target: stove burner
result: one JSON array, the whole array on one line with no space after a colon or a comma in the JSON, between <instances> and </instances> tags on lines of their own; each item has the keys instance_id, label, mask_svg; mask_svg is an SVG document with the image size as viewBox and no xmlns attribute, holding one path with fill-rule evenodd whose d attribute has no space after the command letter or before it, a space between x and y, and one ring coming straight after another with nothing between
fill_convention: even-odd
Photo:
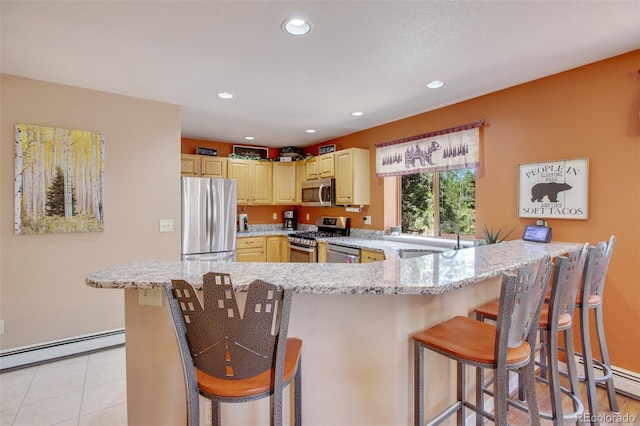
<instances>
[{"instance_id":1,"label":"stove burner","mask_svg":"<svg viewBox=\"0 0 640 426\"><path fill-rule=\"evenodd\" d=\"M316 238L325 238L347 236L350 234L349 222L348 218L333 218L321 217L316 222L318 229L317 231L308 231L288 235L288 241L294 245L313 247L317 246ZM342 225L338 226L335 225L339 220Z\"/></svg>"}]
</instances>

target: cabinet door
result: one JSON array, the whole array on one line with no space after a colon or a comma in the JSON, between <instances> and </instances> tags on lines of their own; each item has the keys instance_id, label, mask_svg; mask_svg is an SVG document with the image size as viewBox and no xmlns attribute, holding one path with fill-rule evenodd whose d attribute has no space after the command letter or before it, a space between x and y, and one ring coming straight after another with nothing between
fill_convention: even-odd
<instances>
[{"instance_id":1,"label":"cabinet door","mask_svg":"<svg viewBox=\"0 0 640 426\"><path fill-rule=\"evenodd\" d=\"M270 236L266 238L266 262L280 262L280 237L276 236Z\"/></svg>"},{"instance_id":2,"label":"cabinet door","mask_svg":"<svg viewBox=\"0 0 640 426\"><path fill-rule=\"evenodd\" d=\"M287 237L280 237L279 239L280 253L280 262L289 262L290 258L289 252L288 239Z\"/></svg>"},{"instance_id":3,"label":"cabinet door","mask_svg":"<svg viewBox=\"0 0 640 426\"><path fill-rule=\"evenodd\" d=\"M351 150L343 150L335 153L336 167L336 179L335 183L336 187L336 204L353 204L353 178L352 155Z\"/></svg>"},{"instance_id":4,"label":"cabinet door","mask_svg":"<svg viewBox=\"0 0 640 426\"><path fill-rule=\"evenodd\" d=\"M252 249L247 249L237 250L236 255L236 262L265 262L266 258L265 252L264 248L256 248Z\"/></svg>"},{"instance_id":5,"label":"cabinet door","mask_svg":"<svg viewBox=\"0 0 640 426\"><path fill-rule=\"evenodd\" d=\"M312 157L305 162L305 179L308 180L318 179L319 175L318 174L318 158L316 157Z\"/></svg>"},{"instance_id":6,"label":"cabinet door","mask_svg":"<svg viewBox=\"0 0 640 426\"><path fill-rule=\"evenodd\" d=\"M326 178L335 176L334 157L334 153L330 153L328 154L324 154L318 157L318 174L320 178Z\"/></svg>"},{"instance_id":7,"label":"cabinet door","mask_svg":"<svg viewBox=\"0 0 640 426\"><path fill-rule=\"evenodd\" d=\"M305 179L305 161L296 161L296 175L295 198L295 204L300 205L302 202L302 183Z\"/></svg>"},{"instance_id":8,"label":"cabinet door","mask_svg":"<svg viewBox=\"0 0 640 426\"><path fill-rule=\"evenodd\" d=\"M367 249L361 249L360 263L368 263L372 262L381 261L385 259L384 253L382 252L366 250Z\"/></svg>"},{"instance_id":9,"label":"cabinet door","mask_svg":"<svg viewBox=\"0 0 640 426\"><path fill-rule=\"evenodd\" d=\"M327 253L327 243L325 242L318 242L317 250L317 262L320 263L326 263Z\"/></svg>"},{"instance_id":10,"label":"cabinet door","mask_svg":"<svg viewBox=\"0 0 640 426\"><path fill-rule=\"evenodd\" d=\"M296 196L296 162L275 162L273 165L273 204L294 204Z\"/></svg>"},{"instance_id":11,"label":"cabinet door","mask_svg":"<svg viewBox=\"0 0 640 426\"><path fill-rule=\"evenodd\" d=\"M198 155L192 154L181 154L181 176L200 176L200 159Z\"/></svg>"},{"instance_id":12,"label":"cabinet door","mask_svg":"<svg viewBox=\"0 0 640 426\"><path fill-rule=\"evenodd\" d=\"M272 204L273 200L272 185L273 174L272 173L272 163L265 161L254 161L252 174L253 178L252 204Z\"/></svg>"},{"instance_id":13,"label":"cabinet door","mask_svg":"<svg viewBox=\"0 0 640 426\"><path fill-rule=\"evenodd\" d=\"M227 159L223 157L201 156L201 176L206 177L227 178Z\"/></svg>"},{"instance_id":14,"label":"cabinet door","mask_svg":"<svg viewBox=\"0 0 640 426\"><path fill-rule=\"evenodd\" d=\"M237 183L237 204L249 204L251 201L251 195L252 185L250 169L250 160L229 159L227 174L229 179L236 179Z\"/></svg>"}]
</instances>

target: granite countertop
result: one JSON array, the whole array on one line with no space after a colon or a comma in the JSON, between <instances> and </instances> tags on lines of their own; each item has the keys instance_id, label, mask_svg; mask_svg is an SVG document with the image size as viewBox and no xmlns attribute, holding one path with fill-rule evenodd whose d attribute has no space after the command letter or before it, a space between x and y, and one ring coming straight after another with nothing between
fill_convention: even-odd
<instances>
[{"instance_id":1,"label":"granite countertop","mask_svg":"<svg viewBox=\"0 0 640 426\"><path fill-rule=\"evenodd\" d=\"M553 243L543 244L515 240L498 244L475 247L406 259L400 259L397 255L384 261L361 264L280 263L224 262L196 261L135 261L89 274L86 278L86 285L97 288L148 289L162 287L172 279L185 279L197 288L201 287L203 274L213 271L230 274L234 285L239 291L246 291L248 284L257 278L291 288L297 293L322 294L442 294L498 275L503 272L510 271L520 266L537 262L546 255L555 256L583 247L575 243Z\"/></svg>"}]
</instances>

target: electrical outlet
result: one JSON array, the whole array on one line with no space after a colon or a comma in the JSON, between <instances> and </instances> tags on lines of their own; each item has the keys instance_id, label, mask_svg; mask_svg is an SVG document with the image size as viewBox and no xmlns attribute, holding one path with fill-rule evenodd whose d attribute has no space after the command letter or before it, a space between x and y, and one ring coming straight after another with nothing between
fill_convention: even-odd
<instances>
[{"instance_id":1,"label":"electrical outlet","mask_svg":"<svg viewBox=\"0 0 640 426\"><path fill-rule=\"evenodd\" d=\"M278 219L278 217L277 213L274 212L272 216L272 217L274 220Z\"/></svg>"},{"instance_id":2,"label":"electrical outlet","mask_svg":"<svg viewBox=\"0 0 640 426\"><path fill-rule=\"evenodd\" d=\"M4 320L0 320L0 335L4 334Z\"/></svg>"},{"instance_id":3,"label":"electrical outlet","mask_svg":"<svg viewBox=\"0 0 640 426\"><path fill-rule=\"evenodd\" d=\"M371 225L371 216L364 216L364 224L367 225Z\"/></svg>"},{"instance_id":4,"label":"electrical outlet","mask_svg":"<svg viewBox=\"0 0 640 426\"><path fill-rule=\"evenodd\" d=\"M171 219L161 219L160 222L159 231L162 232L173 232L173 220Z\"/></svg>"},{"instance_id":5,"label":"electrical outlet","mask_svg":"<svg viewBox=\"0 0 640 426\"><path fill-rule=\"evenodd\" d=\"M141 305L162 306L162 289L139 289L138 298L138 304Z\"/></svg>"}]
</instances>

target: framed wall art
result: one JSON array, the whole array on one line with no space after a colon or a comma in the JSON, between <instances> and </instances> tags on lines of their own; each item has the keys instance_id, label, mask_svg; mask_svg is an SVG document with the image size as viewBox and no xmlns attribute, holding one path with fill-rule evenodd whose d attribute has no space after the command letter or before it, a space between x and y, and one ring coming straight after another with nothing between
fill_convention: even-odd
<instances>
[{"instance_id":1,"label":"framed wall art","mask_svg":"<svg viewBox=\"0 0 640 426\"><path fill-rule=\"evenodd\" d=\"M588 219L588 172L589 166L588 157L575 159L530 163L523 163L519 165L519 217L524 218L580 219Z\"/></svg>"},{"instance_id":2,"label":"framed wall art","mask_svg":"<svg viewBox=\"0 0 640 426\"><path fill-rule=\"evenodd\" d=\"M104 188L105 184L104 171L105 137L103 133L90 131L59 128L30 124L15 124L15 180L14 193L15 197L14 224L15 234L67 233L72 232L100 232L104 230Z\"/></svg>"},{"instance_id":3,"label":"framed wall art","mask_svg":"<svg viewBox=\"0 0 640 426\"><path fill-rule=\"evenodd\" d=\"M233 154L244 158L255 159L264 159L268 158L269 152L268 148L264 147L245 146L239 145L233 145Z\"/></svg>"}]
</instances>

